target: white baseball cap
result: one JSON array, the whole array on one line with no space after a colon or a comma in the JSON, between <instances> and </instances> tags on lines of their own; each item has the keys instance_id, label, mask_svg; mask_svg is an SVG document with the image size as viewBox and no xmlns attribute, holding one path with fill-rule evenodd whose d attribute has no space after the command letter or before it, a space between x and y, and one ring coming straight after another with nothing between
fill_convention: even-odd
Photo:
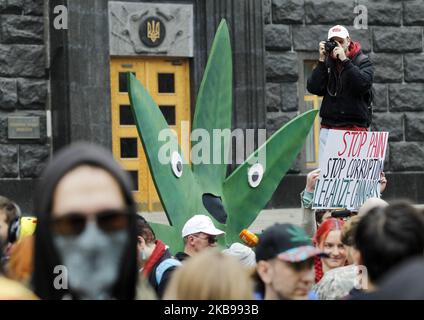
<instances>
[{"instance_id":1,"label":"white baseball cap","mask_svg":"<svg viewBox=\"0 0 424 320\"><path fill-rule=\"evenodd\" d=\"M339 37L344 39L348 37L349 37L349 33L347 29L344 27L340 25L336 25L329 29L328 34L328 40L329 40L334 37Z\"/></svg>"},{"instance_id":2,"label":"white baseball cap","mask_svg":"<svg viewBox=\"0 0 424 320\"><path fill-rule=\"evenodd\" d=\"M213 223L210 217L209 217L205 215L195 215L187 221L184 226L182 230L182 236L183 238L189 235L197 233L202 232L209 235L220 235L225 233L225 232L216 228Z\"/></svg>"},{"instance_id":3,"label":"white baseball cap","mask_svg":"<svg viewBox=\"0 0 424 320\"><path fill-rule=\"evenodd\" d=\"M223 253L233 256L238 259L241 263L243 265L249 267L253 267L256 265L256 261L255 252L250 248L242 244L238 243L234 243L227 249L223 250Z\"/></svg>"}]
</instances>

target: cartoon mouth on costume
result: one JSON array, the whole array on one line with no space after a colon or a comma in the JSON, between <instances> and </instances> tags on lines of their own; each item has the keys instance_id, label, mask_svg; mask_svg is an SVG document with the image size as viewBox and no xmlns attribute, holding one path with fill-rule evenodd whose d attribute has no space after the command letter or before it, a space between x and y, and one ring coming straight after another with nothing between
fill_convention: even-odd
<instances>
[{"instance_id":1,"label":"cartoon mouth on costume","mask_svg":"<svg viewBox=\"0 0 424 320\"><path fill-rule=\"evenodd\" d=\"M228 215L222 203L222 201L221 197L214 196L214 195L209 193L205 193L202 197L202 201L204 206L207 210L219 223L224 224L226 223Z\"/></svg>"}]
</instances>

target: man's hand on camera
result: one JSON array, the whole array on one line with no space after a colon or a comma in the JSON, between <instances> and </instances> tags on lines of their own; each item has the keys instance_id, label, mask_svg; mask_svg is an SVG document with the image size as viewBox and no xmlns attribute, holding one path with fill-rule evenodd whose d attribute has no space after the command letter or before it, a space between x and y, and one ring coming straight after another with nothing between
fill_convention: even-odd
<instances>
[{"instance_id":1,"label":"man's hand on camera","mask_svg":"<svg viewBox=\"0 0 424 320\"><path fill-rule=\"evenodd\" d=\"M324 62L325 60L326 53L325 50L325 41L321 41L319 44L319 61Z\"/></svg>"},{"instance_id":2,"label":"man's hand on camera","mask_svg":"<svg viewBox=\"0 0 424 320\"><path fill-rule=\"evenodd\" d=\"M338 60L343 61L347 59L346 55L343 48L339 42L335 41L338 45L338 47L337 47L333 50L332 55L334 59L340 59Z\"/></svg>"}]
</instances>

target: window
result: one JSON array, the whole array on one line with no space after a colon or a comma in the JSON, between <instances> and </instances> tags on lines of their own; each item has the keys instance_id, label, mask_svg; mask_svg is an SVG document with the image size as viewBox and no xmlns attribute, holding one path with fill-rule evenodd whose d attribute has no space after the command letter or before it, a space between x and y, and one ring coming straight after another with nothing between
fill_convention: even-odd
<instances>
[{"instance_id":1,"label":"window","mask_svg":"<svg viewBox=\"0 0 424 320\"><path fill-rule=\"evenodd\" d=\"M127 76L127 72L119 72L119 92L123 93L128 92ZM136 76L136 73L135 72L131 72L135 75L133 76Z\"/></svg>"},{"instance_id":2,"label":"window","mask_svg":"<svg viewBox=\"0 0 424 320\"><path fill-rule=\"evenodd\" d=\"M135 121L132 113L130 105L120 105L119 108L119 117L120 125L135 125Z\"/></svg>"},{"instance_id":3,"label":"window","mask_svg":"<svg viewBox=\"0 0 424 320\"><path fill-rule=\"evenodd\" d=\"M318 116L314 123L313 129L310 132L307 138L306 143L306 167L311 168L318 167L319 163L318 155L319 145L319 119ZM317 62L316 60L304 60L304 87L303 85L304 93L304 97L305 111L313 109L319 109L321 104L322 98L315 95L309 93L306 88L307 84L307 80L316 66Z\"/></svg>"},{"instance_id":4,"label":"window","mask_svg":"<svg viewBox=\"0 0 424 320\"><path fill-rule=\"evenodd\" d=\"M175 110L175 106L167 105L161 105L159 107L165 118L169 126L170 125L175 125L176 123L176 117Z\"/></svg>"},{"instance_id":5,"label":"window","mask_svg":"<svg viewBox=\"0 0 424 320\"><path fill-rule=\"evenodd\" d=\"M137 142L137 138L122 138L120 139L121 151L121 158L138 158Z\"/></svg>"},{"instance_id":6,"label":"window","mask_svg":"<svg viewBox=\"0 0 424 320\"><path fill-rule=\"evenodd\" d=\"M138 177L138 171L127 171L129 174L133 182L133 183L134 190L132 191L137 191L139 190Z\"/></svg>"},{"instance_id":7,"label":"window","mask_svg":"<svg viewBox=\"0 0 424 320\"><path fill-rule=\"evenodd\" d=\"M175 85L174 74L172 73L158 73L158 92L161 93L175 93Z\"/></svg>"}]
</instances>

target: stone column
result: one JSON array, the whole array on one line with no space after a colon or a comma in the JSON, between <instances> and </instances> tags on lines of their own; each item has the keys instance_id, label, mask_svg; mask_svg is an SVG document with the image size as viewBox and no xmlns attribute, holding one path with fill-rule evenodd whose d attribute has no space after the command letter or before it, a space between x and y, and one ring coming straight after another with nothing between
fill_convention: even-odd
<instances>
[{"instance_id":1,"label":"stone column","mask_svg":"<svg viewBox=\"0 0 424 320\"><path fill-rule=\"evenodd\" d=\"M197 56L194 67L199 70L204 70L206 64L208 52L212 44L213 38L221 18L226 18L229 27L232 43L233 59L234 81L233 94L234 98L233 121L233 128L265 128L264 84L265 86L264 68L263 22L262 17L262 2L257 0L228 0L206 1L197 0L196 4ZM196 90L200 84L202 72L198 72L195 77Z\"/></svg>"},{"instance_id":2,"label":"stone column","mask_svg":"<svg viewBox=\"0 0 424 320\"><path fill-rule=\"evenodd\" d=\"M55 151L73 141L82 140L94 142L111 149L110 73L109 59L108 1L91 0L93 1L79 0L64 1L58 0L52 0L50 4L50 12L52 12L55 5L64 4L68 11L68 30L55 30L51 28L51 57L52 79L52 108L54 147Z\"/></svg>"},{"instance_id":3,"label":"stone column","mask_svg":"<svg viewBox=\"0 0 424 320\"><path fill-rule=\"evenodd\" d=\"M221 19L226 18L229 27L232 45L233 57L233 75L234 79L233 94L233 128L252 129L265 128L265 121L266 115L265 100L264 50L262 0L221 0L211 1L195 0L195 42L194 77L195 95L197 93L207 60L207 55L210 49L217 28ZM234 164L230 168L235 169Z\"/></svg>"}]
</instances>

